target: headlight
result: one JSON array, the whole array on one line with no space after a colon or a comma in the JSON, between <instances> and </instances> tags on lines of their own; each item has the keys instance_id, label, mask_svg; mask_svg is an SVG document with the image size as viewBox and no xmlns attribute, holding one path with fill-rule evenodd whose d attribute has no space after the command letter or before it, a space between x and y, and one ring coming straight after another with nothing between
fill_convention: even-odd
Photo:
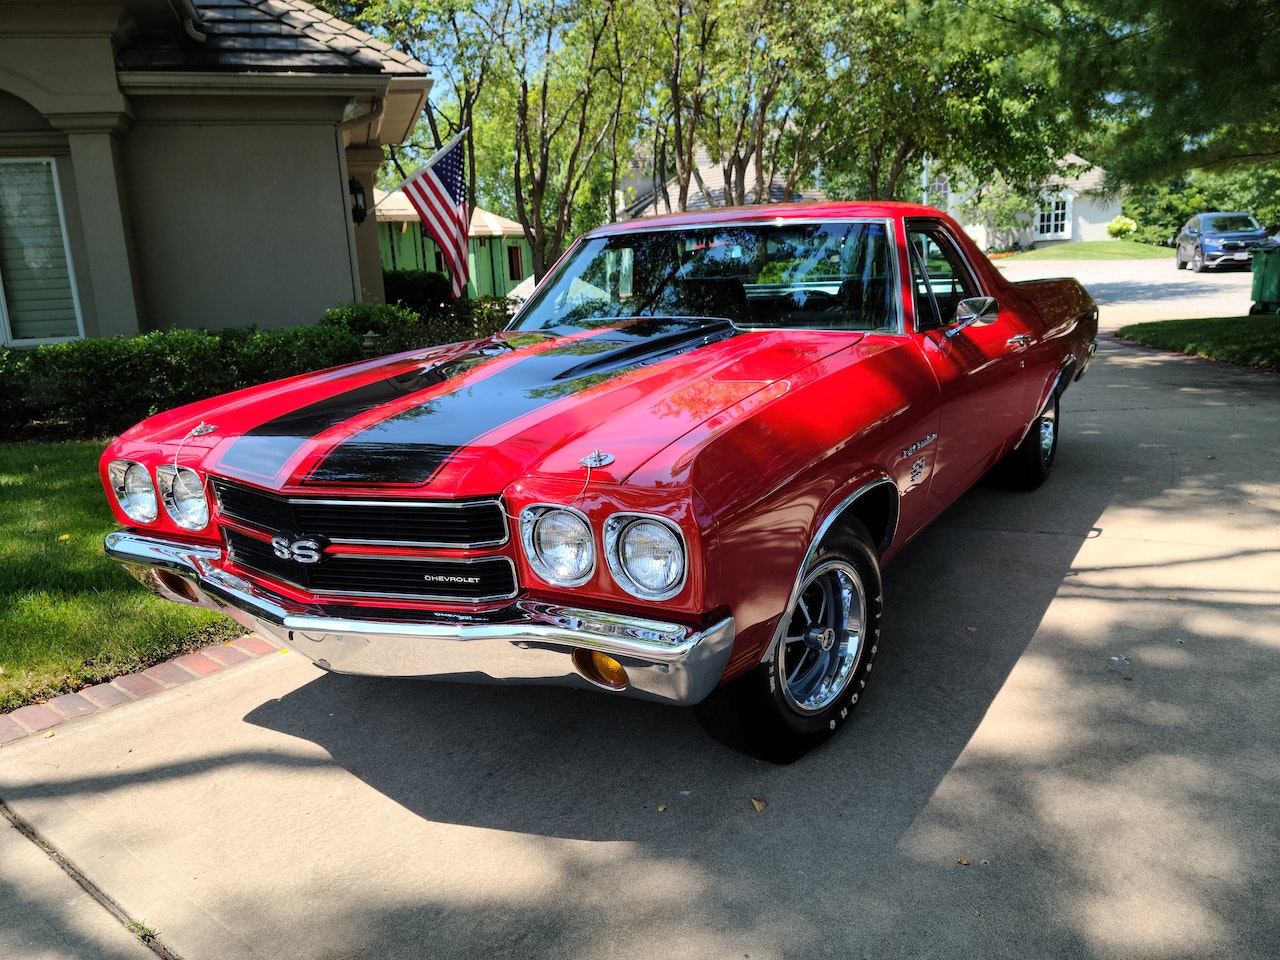
<instances>
[{"instance_id":1,"label":"headlight","mask_svg":"<svg viewBox=\"0 0 1280 960\"><path fill-rule=\"evenodd\" d=\"M615 580L628 592L642 599L665 600L675 595L683 587L686 574L686 557L683 539L677 527L666 520L654 517L620 514L609 518L605 525L605 547L608 566Z\"/></svg>"},{"instance_id":2,"label":"headlight","mask_svg":"<svg viewBox=\"0 0 1280 960\"><path fill-rule=\"evenodd\" d=\"M117 500L122 509L131 520L138 523L150 523L156 520L158 513L158 506L155 488L148 472L144 466L136 462L121 460L114 460L108 466L108 477Z\"/></svg>"},{"instance_id":3,"label":"headlight","mask_svg":"<svg viewBox=\"0 0 1280 960\"><path fill-rule=\"evenodd\" d=\"M199 530L207 526L209 519L209 509L203 482L196 472L188 468L163 465L156 470L161 496L168 514L178 526L191 530Z\"/></svg>"},{"instance_id":4,"label":"headlight","mask_svg":"<svg viewBox=\"0 0 1280 960\"><path fill-rule=\"evenodd\" d=\"M549 584L562 587L579 586L591 577L595 565L595 547L590 524L582 514L567 508L543 506L529 506L521 512L520 522L522 539L526 555L537 574Z\"/></svg>"}]
</instances>

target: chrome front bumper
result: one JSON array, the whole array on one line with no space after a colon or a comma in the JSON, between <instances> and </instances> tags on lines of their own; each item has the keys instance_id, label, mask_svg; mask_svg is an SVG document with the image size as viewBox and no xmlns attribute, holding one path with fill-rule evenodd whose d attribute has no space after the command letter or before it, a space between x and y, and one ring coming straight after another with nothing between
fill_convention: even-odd
<instances>
[{"instance_id":1,"label":"chrome front bumper","mask_svg":"<svg viewBox=\"0 0 1280 960\"><path fill-rule=\"evenodd\" d=\"M719 683L734 644L735 624L729 617L700 632L676 624L521 600L491 617L432 612L427 619L418 619L372 620L331 617L318 607L297 603L224 570L222 551L120 531L107 536L104 549L153 592L171 600L227 614L249 628L272 637L332 672L380 676L415 676L471 682L544 683L603 689L629 696L687 705L702 701ZM605 653L625 668L629 682L623 690L603 686L577 670L574 655L577 651Z\"/></svg>"}]
</instances>

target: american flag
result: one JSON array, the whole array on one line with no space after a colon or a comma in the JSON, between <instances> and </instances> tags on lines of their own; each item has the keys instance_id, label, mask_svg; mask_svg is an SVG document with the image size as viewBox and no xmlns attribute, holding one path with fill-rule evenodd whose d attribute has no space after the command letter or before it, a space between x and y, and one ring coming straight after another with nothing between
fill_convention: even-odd
<instances>
[{"instance_id":1,"label":"american flag","mask_svg":"<svg viewBox=\"0 0 1280 960\"><path fill-rule=\"evenodd\" d=\"M400 187L439 247L452 277L452 294L455 299L461 296L469 278L469 219L466 203L462 133L461 132L430 159L423 168Z\"/></svg>"}]
</instances>

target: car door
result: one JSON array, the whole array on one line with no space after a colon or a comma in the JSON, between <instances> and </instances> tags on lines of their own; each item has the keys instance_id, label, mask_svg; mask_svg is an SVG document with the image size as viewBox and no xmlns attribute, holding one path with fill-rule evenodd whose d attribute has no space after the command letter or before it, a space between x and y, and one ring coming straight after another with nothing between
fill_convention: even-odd
<instances>
[{"instance_id":1,"label":"car door","mask_svg":"<svg viewBox=\"0 0 1280 960\"><path fill-rule=\"evenodd\" d=\"M912 219L905 224L911 275L913 336L937 378L942 399L936 465L930 493L946 504L958 497L994 463L1025 424L1021 423L1024 387L1023 355L1031 344L1031 338L998 315L994 321L963 325L956 322L956 306L963 300L986 295L960 247L940 220Z\"/></svg>"}]
</instances>

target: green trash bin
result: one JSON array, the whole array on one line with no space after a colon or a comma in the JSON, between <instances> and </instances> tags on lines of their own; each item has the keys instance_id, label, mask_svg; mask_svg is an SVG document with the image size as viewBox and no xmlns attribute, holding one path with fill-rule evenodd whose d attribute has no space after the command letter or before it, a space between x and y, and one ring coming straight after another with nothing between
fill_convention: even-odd
<instances>
[{"instance_id":1,"label":"green trash bin","mask_svg":"<svg viewBox=\"0 0 1280 960\"><path fill-rule=\"evenodd\" d=\"M1252 293L1253 305L1250 313L1280 313L1280 244L1263 246L1255 249L1252 260L1252 270L1253 274Z\"/></svg>"}]
</instances>

